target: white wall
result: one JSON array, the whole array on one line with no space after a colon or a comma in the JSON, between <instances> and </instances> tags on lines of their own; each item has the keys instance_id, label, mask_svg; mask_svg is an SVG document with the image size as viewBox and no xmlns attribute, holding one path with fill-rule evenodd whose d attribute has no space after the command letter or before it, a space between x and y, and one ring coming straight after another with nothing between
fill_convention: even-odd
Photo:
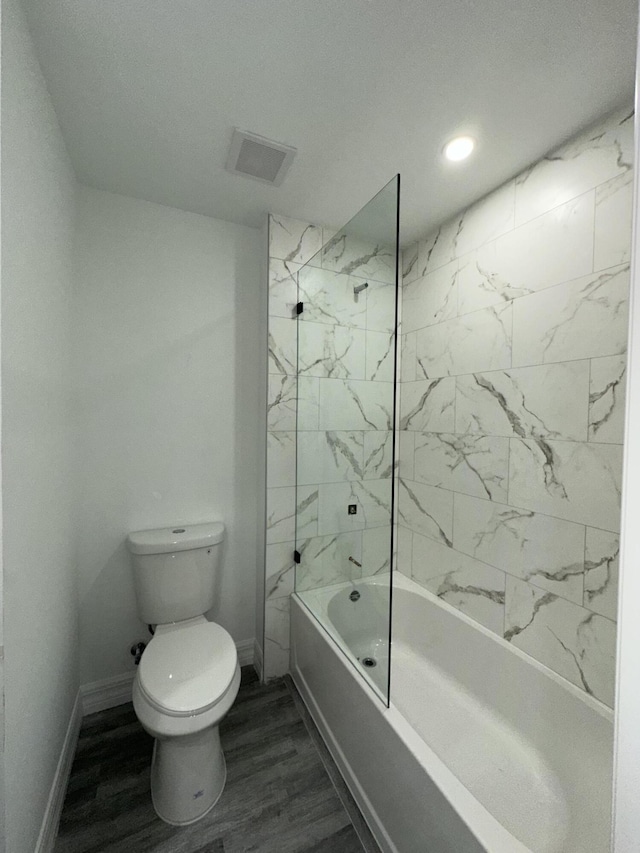
<instances>
[{"instance_id":1,"label":"white wall","mask_svg":"<svg viewBox=\"0 0 640 853\"><path fill-rule=\"evenodd\" d=\"M78 196L75 321L78 330L77 353L80 378L79 505L78 509L81 631L81 681L85 684L133 670L129 647L132 640L150 638L137 617L129 558L123 541L130 530L219 519L227 526L227 539L216 605L210 615L240 641L254 638L259 495L264 487L258 466L263 404L260 393L265 355L260 346L259 231L166 207L83 187Z\"/></svg>"},{"instance_id":2,"label":"white wall","mask_svg":"<svg viewBox=\"0 0 640 853\"><path fill-rule=\"evenodd\" d=\"M74 484L71 455L76 440L70 402L70 315L75 181L46 88L17 2L9 0L3 4L2 61L2 414L4 541L6 723L6 842L11 853L33 853L58 757L78 687L76 565L73 542L78 523L73 511Z\"/></svg>"}]
</instances>

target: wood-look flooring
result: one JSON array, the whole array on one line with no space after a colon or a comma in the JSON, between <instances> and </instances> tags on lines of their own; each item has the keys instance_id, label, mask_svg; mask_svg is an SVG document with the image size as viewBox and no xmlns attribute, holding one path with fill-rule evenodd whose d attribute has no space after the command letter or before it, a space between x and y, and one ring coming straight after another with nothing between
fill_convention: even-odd
<instances>
[{"instance_id":1,"label":"wood-look flooring","mask_svg":"<svg viewBox=\"0 0 640 853\"><path fill-rule=\"evenodd\" d=\"M262 686L251 667L245 667L238 698L220 727L228 774L226 786L220 801L206 817L191 826L178 828L164 824L155 814L150 799L149 776L153 741L139 725L131 703L84 718L63 810L54 853L268 853L375 853L378 849L298 697L290 679L282 679Z\"/></svg>"}]
</instances>

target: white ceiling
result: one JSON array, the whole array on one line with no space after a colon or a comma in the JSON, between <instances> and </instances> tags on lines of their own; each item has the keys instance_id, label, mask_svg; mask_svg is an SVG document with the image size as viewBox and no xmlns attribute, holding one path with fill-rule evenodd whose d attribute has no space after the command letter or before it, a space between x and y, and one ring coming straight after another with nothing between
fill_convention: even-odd
<instances>
[{"instance_id":1,"label":"white ceiling","mask_svg":"<svg viewBox=\"0 0 640 853\"><path fill-rule=\"evenodd\" d=\"M89 185L257 227L267 211L328 225L342 224L398 171L402 174L402 241L410 241L514 174L591 121L633 97L636 17L636 0L23 0L51 94L78 178ZM296 147L299 152L283 185L279 189L226 173L224 166L234 125ZM460 131L473 134L480 142L477 153L466 164L444 164L440 153L443 142Z\"/></svg>"}]
</instances>

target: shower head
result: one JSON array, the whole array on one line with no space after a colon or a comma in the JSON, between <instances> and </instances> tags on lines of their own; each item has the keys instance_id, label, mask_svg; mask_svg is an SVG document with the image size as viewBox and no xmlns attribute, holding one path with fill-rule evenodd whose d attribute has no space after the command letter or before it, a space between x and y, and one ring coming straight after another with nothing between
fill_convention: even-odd
<instances>
[{"instance_id":1,"label":"shower head","mask_svg":"<svg viewBox=\"0 0 640 853\"><path fill-rule=\"evenodd\" d=\"M354 286L354 294L357 295L363 290L367 288L368 286L368 282L366 282L362 284L357 286Z\"/></svg>"}]
</instances>

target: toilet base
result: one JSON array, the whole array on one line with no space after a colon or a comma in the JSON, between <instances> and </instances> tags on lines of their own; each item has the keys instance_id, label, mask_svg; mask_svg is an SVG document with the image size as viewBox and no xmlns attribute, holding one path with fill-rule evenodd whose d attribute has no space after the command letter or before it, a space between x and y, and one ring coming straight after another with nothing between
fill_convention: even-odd
<instances>
[{"instance_id":1,"label":"toilet base","mask_svg":"<svg viewBox=\"0 0 640 853\"><path fill-rule=\"evenodd\" d=\"M179 737L155 738L151 774L151 791L154 808L158 816L167 823L180 826L190 824L204 817L215 805L223 792L226 780L226 766L219 735L219 727L215 725L195 734Z\"/></svg>"}]
</instances>

